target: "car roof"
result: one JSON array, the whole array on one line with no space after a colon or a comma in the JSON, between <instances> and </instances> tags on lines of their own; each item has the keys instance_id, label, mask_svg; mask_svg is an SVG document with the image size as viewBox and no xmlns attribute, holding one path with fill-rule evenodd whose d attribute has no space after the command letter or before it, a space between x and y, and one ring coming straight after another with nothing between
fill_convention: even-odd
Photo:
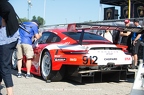
<instances>
[{"instance_id":1,"label":"car roof","mask_svg":"<svg viewBox=\"0 0 144 95\"><path fill-rule=\"evenodd\" d=\"M48 31L52 31L59 32L66 32L67 30L68 29L63 29L57 28L55 29L48 29Z\"/></svg>"},{"instance_id":2,"label":"car roof","mask_svg":"<svg viewBox=\"0 0 144 95\"><path fill-rule=\"evenodd\" d=\"M61 34L63 33L61 32L68 32L67 29L55 28L53 29L47 29L43 32L52 32L58 35ZM92 33L98 35L95 33L87 30L84 32ZM71 32L82 32L79 30L77 31L68 31Z\"/></svg>"}]
</instances>

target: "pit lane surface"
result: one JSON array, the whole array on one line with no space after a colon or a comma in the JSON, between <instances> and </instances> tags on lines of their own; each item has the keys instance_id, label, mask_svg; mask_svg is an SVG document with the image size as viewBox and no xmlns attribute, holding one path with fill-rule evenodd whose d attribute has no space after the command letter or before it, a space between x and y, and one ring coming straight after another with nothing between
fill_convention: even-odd
<instances>
[{"instance_id":1,"label":"pit lane surface","mask_svg":"<svg viewBox=\"0 0 144 95\"><path fill-rule=\"evenodd\" d=\"M24 78L26 77L18 78L16 76L17 71L16 70L12 70L12 75L14 83L14 89L13 87L14 93L14 95L129 95L133 84L134 79L129 79L126 81L122 81L118 83L114 82L110 82L96 83L89 83L81 84L73 81L67 80L66 79L62 81L58 82L55 82L47 83L39 77L33 77L29 79ZM1 90L2 95L6 95L6 91L4 83L2 83L3 87Z\"/></svg>"}]
</instances>

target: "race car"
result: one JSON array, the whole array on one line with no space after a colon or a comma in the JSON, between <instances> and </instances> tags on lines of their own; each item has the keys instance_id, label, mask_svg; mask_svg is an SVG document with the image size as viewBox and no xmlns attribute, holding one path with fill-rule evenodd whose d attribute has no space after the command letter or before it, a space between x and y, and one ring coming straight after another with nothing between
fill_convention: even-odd
<instances>
[{"instance_id":1,"label":"race car","mask_svg":"<svg viewBox=\"0 0 144 95\"><path fill-rule=\"evenodd\" d=\"M75 24L70 24L67 29L55 28L46 30L42 33L42 37L38 40L34 42L33 47L34 52L34 56L32 60L31 74L42 76L44 80L58 81L62 79L64 78L62 77L67 77L71 78L72 77L76 79L77 80L76 76L77 77L81 77L90 76L88 77L94 76L96 72L100 72L104 71L107 72L112 71L110 72L118 71L120 77L122 77L120 72L122 71L127 72L127 66L131 64L132 64L132 59L131 55L127 54L125 47L122 46L118 47L114 44L102 37L96 34L89 32L90 29L86 28L81 28ZM12 67L14 68L18 67L15 65L17 64L16 51L13 53L12 60ZM26 59L24 55L23 59L23 63L22 70L26 72ZM77 29L75 28L78 27Z\"/></svg>"}]
</instances>

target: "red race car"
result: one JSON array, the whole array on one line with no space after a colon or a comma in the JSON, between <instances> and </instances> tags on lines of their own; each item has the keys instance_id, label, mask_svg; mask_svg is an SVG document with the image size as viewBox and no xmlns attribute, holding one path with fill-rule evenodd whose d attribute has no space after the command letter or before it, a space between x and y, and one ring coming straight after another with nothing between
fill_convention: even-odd
<instances>
[{"instance_id":1,"label":"red race car","mask_svg":"<svg viewBox=\"0 0 144 95\"><path fill-rule=\"evenodd\" d=\"M75 78L77 77L90 76L94 76L95 72L108 71L124 71L122 70L127 71L127 66L131 64L132 64L132 59L131 55L126 54L123 50L125 50L125 47L121 48L118 47L104 38L100 36L93 33L88 32L90 27L89 28L81 27L78 25L74 24L70 24L67 29L62 29L56 28L47 30L42 33L42 37L38 40L34 42L33 47L34 52L34 56L32 60L31 74L42 76L44 80L58 81L62 79L63 77L67 76ZM14 51L12 58L12 64L13 68L16 68L16 63L17 61L16 56ZM22 70L26 72L26 59L24 55ZM103 28L107 28L109 26L103 26ZM96 29L98 28L94 27L92 28Z\"/></svg>"}]
</instances>

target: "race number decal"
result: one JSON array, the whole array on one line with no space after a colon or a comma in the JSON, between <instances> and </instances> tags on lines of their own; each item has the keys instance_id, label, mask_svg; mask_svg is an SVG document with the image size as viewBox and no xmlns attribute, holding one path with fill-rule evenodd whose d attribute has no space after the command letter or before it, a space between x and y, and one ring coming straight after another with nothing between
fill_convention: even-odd
<instances>
[{"instance_id":1,"label":"race number decal","mask_svg":"<svg viewBox=\"0 0 144 95\"><path fill-rule=\"evenodd\" d=\"M97 58L98 60L97 56L83 56L83 64L88 64L90 61L90 64L96 64Z\"/></svg>"}]
</instances>

